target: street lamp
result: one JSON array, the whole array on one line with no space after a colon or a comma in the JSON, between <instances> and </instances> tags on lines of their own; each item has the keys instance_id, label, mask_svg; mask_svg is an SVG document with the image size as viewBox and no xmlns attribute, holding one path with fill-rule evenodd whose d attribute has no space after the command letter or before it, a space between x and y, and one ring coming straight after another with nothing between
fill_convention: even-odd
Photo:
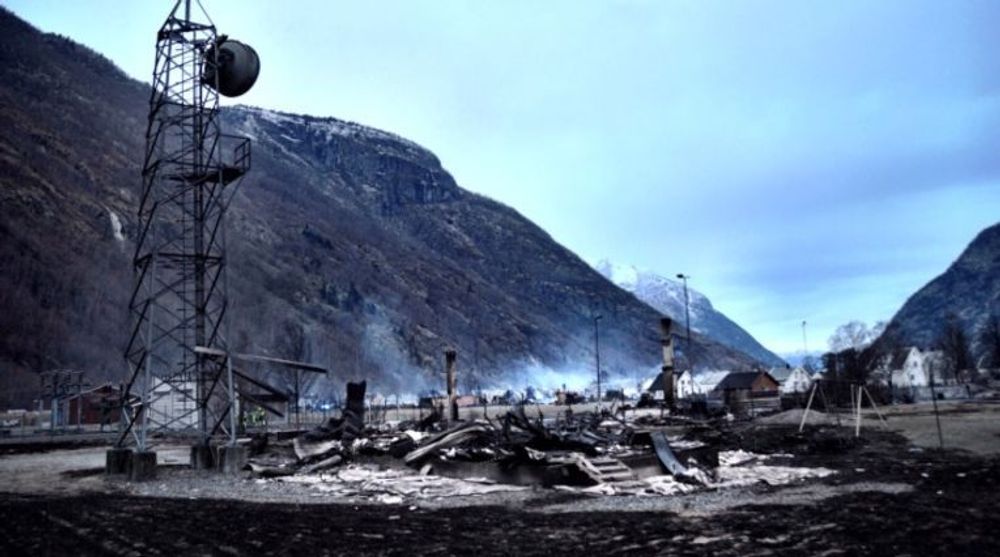
<instances>
[{"instance_id":1,"label":"street lamp","mask_svg":"<svg viewBox=\"0 0 1000 557\"><path fill-rule=\"evenodd\" d=\"M604 317L600 314L596 314L593 318L594 324L594 332L595 354L596 363L597 385L597 408L599 412L601 408L601 372L600 363L599 340L599 321Z\"/></svg>"},{"instance_id":2,"label":"street lamp","mask_svg":"<svg viewBox=\"0 0 1000 557\"><path fill-rule=\"evenodd\" d=\"M686 325L686 346L688 353L687 357L690 358L691 331L690 326L689 299L687 281L691 277L682 273L679 273L675 276L683 281L684 290Z\"/></svg>"}]
</instances>

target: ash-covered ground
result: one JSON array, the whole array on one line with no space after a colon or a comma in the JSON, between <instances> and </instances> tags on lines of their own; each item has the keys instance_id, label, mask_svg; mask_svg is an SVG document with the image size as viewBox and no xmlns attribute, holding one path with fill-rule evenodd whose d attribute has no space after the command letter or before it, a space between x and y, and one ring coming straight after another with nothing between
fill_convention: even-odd
<instances>
[{"instance_id":1,"label":"ash-covered ground","mask_svg":"<svg viewBox=\"0 0 1000 557\"><path fill-rule=\"evenodd\" d=\"M622 488L614 495L590 488L556 489L533 487L460 495L418 489L409 495L317 488L317 484L340 486L343 467L326 473L325 482L284 481L195 471L184 466L184 448L163 450L157 479L139 483L104 477L102 447L0 456L0 473L6 494L0 502L0 555L187 555L492 554L507 555L565 554L788 555L884 554L889 555L1000 555L1000 519L994 505L1000 492L1000 441L996 438L994 421L969 417L994 414L994 407L963 407L941 417L951 447L944 450L912 444L920 435L910 425L923 423L919 412L898 413L889 417L891 431L866 426L856 439L853 428L814 424L799 435L796 427L779 421L731 424L713 435L728 455L757 455L732 467L770 466L832 471L772 485L762 481L710 486L665 496ZM954 445L964 438L975 439L976 454ZM970 423L986 423L977 436ZM372 479L346 474L363 485Z\"/></svg>"}]
</instances>

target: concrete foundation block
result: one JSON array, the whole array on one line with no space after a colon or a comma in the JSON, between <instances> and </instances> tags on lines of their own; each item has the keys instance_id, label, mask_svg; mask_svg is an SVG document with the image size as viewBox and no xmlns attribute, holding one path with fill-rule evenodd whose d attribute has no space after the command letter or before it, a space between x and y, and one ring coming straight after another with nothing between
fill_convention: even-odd
<instances>
[{"instance_id":1,"label":"concrete foundation block","mask_svg":"<svg viewBox=\"0 0 1000 557\"><path fill-rule=\"evenodd\" d=\"M127 472L129 481L143 481L153 479L156 474L157 455L155 451L145 451L141 452L132 452Z\"/></svg>"},{"instance_id":2,"label":"concrete foundation block","mask_svg":"<svg viewBox=\"0 0 1000 557\"><path fill-rule=\"evenodd\" d=\"M106 459L105 474L110 475L123 475L127 473L130 459L132 454L132 450L127 448L114 448L106 450Z\"/></svg>"},{"instance_id":3,"label":"concrete foundation block","mask_svg":"<svg viewBox=\"0 0 1000 557\"><path fill-rule=\"evenodd\" d=\"M190 460L191 468L197 470L208 470L213 469L216 462L214 446L202 444L192 445L190 452Z\"/></svg>"},{"instance_id":4,"label":"concrete foundation block","mask_svg":"<svg viewBox=\"0 0 1000 557\"><path fill-rule=\"evenodd\" d=\"M217 467L219 471L225 474L236 474L240 472L247 463L248 454L246 447L240 446L220 446L217 450Z\"/></svg>"}]
</instances>

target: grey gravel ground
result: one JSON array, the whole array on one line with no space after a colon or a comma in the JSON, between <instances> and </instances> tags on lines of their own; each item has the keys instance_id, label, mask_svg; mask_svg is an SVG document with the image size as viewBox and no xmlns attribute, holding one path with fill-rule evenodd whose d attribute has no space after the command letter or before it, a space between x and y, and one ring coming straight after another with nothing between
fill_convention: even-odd
<instances>
[{"instance_id":1,"label":"grey gravel ground","mask_svg":"<svg viewBox=\"0 0 1000 557\"><path fill-rule=\"evenodd\" d=\"M850 493L869 491L890 494L906 493L913 487L905 483L864 481L833 486L811 481L804 481L792 486L736 488L672 496L620 496L586 495L537 488L479 495L430 498L405 498L403 504L417 508L432 509L485 506L513 507L548 513L604 511L667 511L690 516L703 516L750 504L808 505L824 499ZM103 480L110 490L141 496L192 499L204 498L225 499L264 503L323 504L379 504L377 499L365 497L346 497L318 492L307 485L257 480L247 477L230 477L182 468L166 469L161 471L155 481L132 483L119 480Z\"/></svg>"},{"instance_id":2,"label":"grey gravel ground","mask_svg":"<svg viewBox=\"0 0 1000 557\"><path fill-rule=\"evenodd\" d=\"M348 497L318 491L310 485L255 479L246 473L235 476L225 476L213 472L192 470L181 464L187 459L186 447L161 448L159 453L161 465L155 479L145 482L129 482L119 478L108 478L103 475L104 448L92 447L82 449L11 455L0 458L0 478L4 479L5 491L17 493L72 494L106 492L152 497L191 499L227 499L263 503L322 504L381 504L375 497ZM754 503L803 504L844 493L866 490L898 494L909 489L907 484L864 481L835 487L818 482L805 481L791 486L737 488L665 497L611 496L587 495L536 488L477 495L425 498L404 498L403 504L426 509L478 506L496 506L531 509L540 512L568 512L602 510L643 511L665 510L681 514L700 515Z\"/></svg>"}]
</instances>

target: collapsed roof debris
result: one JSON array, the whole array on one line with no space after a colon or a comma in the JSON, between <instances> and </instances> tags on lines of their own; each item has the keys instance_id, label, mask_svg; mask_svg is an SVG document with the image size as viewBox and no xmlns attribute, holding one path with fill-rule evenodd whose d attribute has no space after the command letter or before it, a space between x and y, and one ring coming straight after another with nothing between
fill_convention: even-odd
<instances>
[{"instance_id":1,"label":"collapsed roof debris","mask_svg":"<svg viewBox=\"0 0 1000 557\"><path fill-rule=\"evenodd\" d=\"M404 498L423 499L460 496L481 495L490 493L527 490L525 486L498 484L487 479L474 477L459 479L423 474L417 471L405 469L382 469L373 465L350 464L328 474L318 475L300 475L283 477L272 481L306 484L323 493L336 496L362 498L388 504L398 504L403 502Z\"/></svg>"},{"instance_id":2,"label":"collapsed roof debris","mask_svg":"<svg viewBox=\"0 0 1000 557\"><path fill-rule=\"evenodd\" d=\"M401 497L416 498L482 494L541 486L587 494L669 495L762 483L776 485L833 474L833 470L791 466L792 455L761 455L733 449L730 434L716 423L646 415L629 420L609 410L601 412L565 412L554 418L529 417L526 405L516 406L497 418L446 422L439 410L419 420L365 424L364 406L365 383L348 383L348 401L341 415L291 439L257 438L251 445L250 471L262 481L279 481L313 485L323 493L396 503Z\"/></svg>"}]
</instances>

